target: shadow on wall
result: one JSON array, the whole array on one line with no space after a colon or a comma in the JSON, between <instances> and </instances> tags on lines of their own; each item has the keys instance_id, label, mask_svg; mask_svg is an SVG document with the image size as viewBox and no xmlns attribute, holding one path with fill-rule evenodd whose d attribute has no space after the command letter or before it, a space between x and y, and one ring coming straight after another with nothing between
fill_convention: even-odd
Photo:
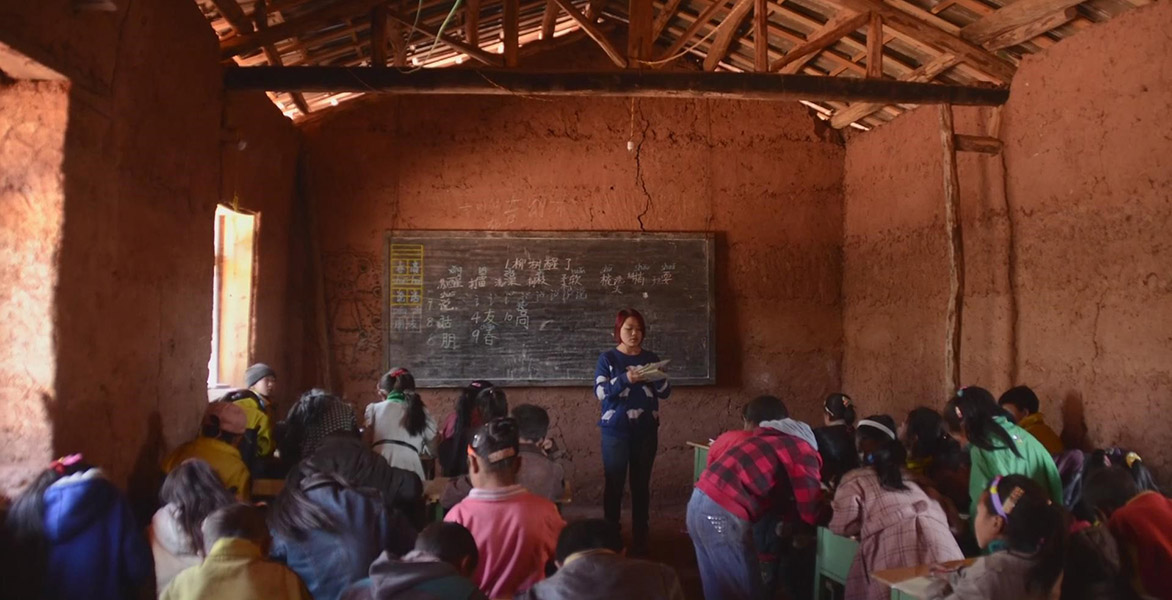
<instances>
[{"instance_id":1,"label":"shadow on wall","mask_svg":"<svg viewBox=\"0 0 1172 600\"><path fill-rule=\"evenodd\" d=\"M1062 420L1061 438L1065 447L1090 450L1093 446L1088 438L1088 430L1085 419L1085 411L1082 393L1072 389L1066 395L1063 401L1061 414Z\"/></svg>"}]
</instances>

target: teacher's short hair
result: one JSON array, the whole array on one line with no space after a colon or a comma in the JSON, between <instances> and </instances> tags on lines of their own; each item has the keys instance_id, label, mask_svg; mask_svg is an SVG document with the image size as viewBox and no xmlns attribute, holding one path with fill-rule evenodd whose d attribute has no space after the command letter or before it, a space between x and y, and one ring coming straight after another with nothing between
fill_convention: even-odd
<instances>
[{"instance_id":1,"label":"teacher's short hair","mask_svg":"<svg viewBox=\"0 0 1172 600\"><path fill-rule=\"evenodd\" d=\"M613 335L616 342L621 342L621 337L620 333L623 325L628 318L634 318L639 324L645 336L648 330L644 317L639 311L633 308L625 308L617 311Z\"/></svg>"}]
</instances>

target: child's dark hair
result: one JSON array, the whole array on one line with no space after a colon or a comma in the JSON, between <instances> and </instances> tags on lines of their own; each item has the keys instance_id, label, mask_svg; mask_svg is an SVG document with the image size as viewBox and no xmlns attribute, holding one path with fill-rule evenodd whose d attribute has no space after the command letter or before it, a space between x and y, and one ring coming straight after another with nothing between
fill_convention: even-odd
<instances>
[{"instance_id":1,"label":"child's dark hair","mask_svg":"<svg viewBox=\"0 0 1172 600\"><path fill-rule=\"evenodd\" d=\"M558 538L555 554L555 559L561 564L570 556L575 553L590 550L606 549L616 553L622 552L623 546L622 536L618 525L610 521L595 518L578 520L567 524L562 530Z\"/></svg>"},{"instance_id":2,"label":"child's dark hair","mask_svg":"<svg viewBox=\"0 0 1172 600\"><path fill-rule=\"evenodd\" d=\"M444 562L461 569L464 559L470 559L467 568L474 571L479 562L479 554L476 542L471 533L462 525L452 522L436 522L428 525L421 531L416 540L414 549L438 558Z\"/></svg>"},{"instance_id":3,"label":"child's dark hair","mask_svg":"<svg viewBox=\"0 0 1172 600\"><path fill-rule=\"evenodd\" d=\"M1040 409L1040 405L1038 397L1030 387L1022 385L1014 387L1002 394L998 400L998 405L1002 406L1009 404L1017 407L1027 414L1037 413Z\"/></svg>"},{"instance_id":4,"label":"child's dark hair","mask_svg":"<svg viewBox=\"0 0 1172 600\"><path fill-rule=\"evenodd\" d=\"M308 497L305 490L321 485L333 485L341 487L351 487L339 474L319 471L312 461L306 461L292 468L285 480L285 486L274 500L267 514L268 527L275 534L289 539L304 540L309 531L316 530L336 531L338 525L328 512Z\"/></svg>"},{"instance_id":5,"label":"child's dark hair","mask_svg":"<svg viewBox=\"0 0 1172 600\"><path fill-rule=\"evenodd\" d=\"M830 416L832 420L840 420L849 426L853 426L857 417L853 401L847 394L841 393L831 393L826 399L824 403L824 410L826 414Z\"/></svg>"},{"instance_id":6,"label":"child's dark hair","mask_svg":"<svg viewBox=\"0 0 1172 600\"><path fill-rule=\"evenodd\" d=\"M1116 447L1101 449L1096 449L1088 457L1085 464L1083 474L1083 480L1086 481L1095 471L1111 467L1118 467L1127 471L1133 480L1138 491L1153 491L1160 492L1160 488L1156 483L1154 477L1142 459L1137 453Z\"/></svg>"},{"instance_id":7,"label":"child's dark hair","mask_svg":"<svg viewBox=\"0 0 1172 600\"><path fill-rule=\"evenodd\" d=\"M263 512L257 507L241 503L232 503L218 509L209 514L202 524L203 537L206 541L206 551L220 539L227 538L239 538L249 540L261 544L267 541L270 536Z\"/></svg>"},{"instance_id":8,"label":"child's dark hair","mask_svg":"<svg viewBox=\"0 0 1172 600\"><path fill-rule=\"evenodd\" d=\"M509 473L513 471L517 463L519 450L519 433L516 419L508 417L502 417L486 422L476 433L469 444L480 459L480 463L485 471L493 473Z\"/></svg>"},{"instance_id":9,"label":"child's dark hair","mask_svg":"<svg viewBox=\"0 0 1172 600\"><path fill-rule=\"evenodd\" d=\"M414 376L404 368L396 368L387 372L380 378L379 389L386 394L397 391L402 393L406 407L399 425L411 436L417 436L422 434L427 426L427 413L421 397L416 390Z\"/></svg>"},{"instance_id":10,"label":"child's dark hair","mask_svg":"<svg viewBox=\"0 0 1172 600\"><path fill-rule=\"evenodd\" d=\"M549 414L544 408L530 404L521 404L512 409L511 415L516 420L520 438L525 440L536 441L543 439L548 435L550 420Z\"/></svg>"},{"instance_id":11,"label":"child's dark hair","mask_svg":"<svg viewBox=\"0 0 1172 600\"><path fill-rule=\"evenodd\" d=\"M615 325L613 334L615 342L621 342L621 330L625 321L629 318L633 318L638 322L639 326L642 331L645 339L648 331L645 319L639 311L633 308L626 308L617 312L615 320Z\"/></svg>"},{"instance_id":12,"label":"child's dark hair","mask_svg":"<svg viewBox=\"0 0 1172 600\"><path fill-rule=\"evenodd\" d=\"M961 389L946 405L942 416L952 432L964 432L970 443L983 450L991 451L1008 447L1016 456L1022 457L1010 435L994 418L1000 416L1005 416L1005 411L996 404L990 392L980 387L972 386Z\"/></svg>"},{"instance_id":13,"label":"child's dark hair","mask_svg":"<svg viewBox=\"0 0 1172 600\"><path fill-rule=\"evenodd\" d=\"M909 453L914 458L937 458L959 453L961 449L959 443L949 436L943 419L937 411L927 407L917 407L908 413L906 421L906 436L910 444Z\"/></svg>"},{"instance_id":14,"label":"child's dark hair","mask_svg":"<svg viewBox=\"0 0 1172 600\"><path fill-rule=\"evenodd\" d=\"M331 404L342 400L328 391L318 388L313 388L303 393L295 404L291 407L286 419L285 432L280 444L281 456L286 462L294 464L302 459L302 446L311 427L319 424ZM356 430L350 433L358 434Z\"/></svg>"},{"instance_id":15,"label":"child's dark hair","mask_svg":"<svg viewBox=\"0 0 1172 600\"><path fill-rule=\"evenodd\" d=\"M870 450L863 458L864 465L870 465L877 475L883 488L890 490L908 490L903 481L902 469L906 462L906 451L895 433L897 428L894 419L887 415L873 415L859 422L855 433L861 442L857 445L862 449L864 441L869 441Z\"/></svg>"},{"instance_id":16,"label":"child's dark hair","mask_svg":"<svg viewBox=\"0 0 1172 600\"><path fill-rule=\"evenodd\" d=\"M1044 595L1052 589L1062 570L1065 554L1068 523L1067 514L1063 508L1052 503L1047 492L1040 485L1023 475L1010 475L995 478L997 499L1006 515L1002 515L994 501L992 488L983 493L982 501L989 515L1003 516L1005 523L1002 535L1010 550L1034 556L1035 563L1028 573L1027 589Z\"/></svg>"},{"instance_id":17,"label":"child's dark hair","mask_svg":"<svg viewBox=\"0 0 1172 600\"><path fill-rule=\"evenodd\" d=\"M41 598L49 549L44 528L44 494L52 484L64 477L88 471L92 466L80 460L68 465L62 464L63 459L59 459L34 479L13 501L6 514L4 524L5 535L4 564L0 566L4 571L4 586L13 598Z\"/></svg>"},{"instance_id":18,"label":"child's dark hair","mask_svg":"<svg viewBox=\"0 0 1172 600\"><path fill-rule=\"evenodd\" d=\"M1081 501L1091 514L1100 513L1105 517L1109 517L1117 510L1126 504L1140 492L1131 473L1121 467L1114 466L1106 468L1095 469L1083 483Z\"/></svg>"},{"instance_id":19,"label":"child's dark hair","mask_svg":"<svg viewBox=\"0 0 1172 600\"><path fill-rule=\"evenodd\" d=\"M763 395L755 398L745 405L743 411L743 417L744 421L758 425L763 422L784 419L789 417L789 413L787 408L782 400L774 396L767 395Z\"/></svg>"},{"instance_id":20,"label":"child's dark hair","mask_svg":"<svg viewBox=\"0 0 1172 600\"><path fill-rule=\"evenodd\" d=\"M199 459L189 459L184 461L167 475L160 492L160 500L165 504L175 505L180 528L190 537L194 551L202 555L204 548L204 543L201 525L206 517L214 511L235 502L233 494L226 489L214 471L208 463Z\"/></svg>"}]
</instances>

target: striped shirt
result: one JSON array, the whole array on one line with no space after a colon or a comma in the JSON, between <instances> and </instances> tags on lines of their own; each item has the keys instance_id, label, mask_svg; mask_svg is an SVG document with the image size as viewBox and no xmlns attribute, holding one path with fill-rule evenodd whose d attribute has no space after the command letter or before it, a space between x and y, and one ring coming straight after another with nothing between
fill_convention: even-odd
<instances>
[{"instance_id":1,"label":"striped shirt","mask_svg":"<svg viewBox=\"0 0 1172 600\"><path fill-rule=\"evenodd\" d=\"M818 515L818 503L821 491L820 480L821 458L816 450L806 441L771 428L758 427L749 438L728 450L703 472L696 486L715 502L739 518L756 523L766 513L779 513L788 520L800 519L813 525Z\"/></svg>"}]
</instances>

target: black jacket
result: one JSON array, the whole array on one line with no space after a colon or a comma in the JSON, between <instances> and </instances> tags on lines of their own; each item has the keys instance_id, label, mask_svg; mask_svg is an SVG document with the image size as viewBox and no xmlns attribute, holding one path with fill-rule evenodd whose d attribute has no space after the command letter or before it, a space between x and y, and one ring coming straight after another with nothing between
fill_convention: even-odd
<instances>
[{"instance_id":1,"label":"black jacket","mask_svg":"<svg viewBox=\"0 0 1172 600\"><path fill-rule=\"evenodd\" d=\"M813 431L818 444L818 450L823 460L821 479L824 484L835 486L845 473L859 466L853 428L841 424L817 428Z\"/></svg>"}]
</instances>

